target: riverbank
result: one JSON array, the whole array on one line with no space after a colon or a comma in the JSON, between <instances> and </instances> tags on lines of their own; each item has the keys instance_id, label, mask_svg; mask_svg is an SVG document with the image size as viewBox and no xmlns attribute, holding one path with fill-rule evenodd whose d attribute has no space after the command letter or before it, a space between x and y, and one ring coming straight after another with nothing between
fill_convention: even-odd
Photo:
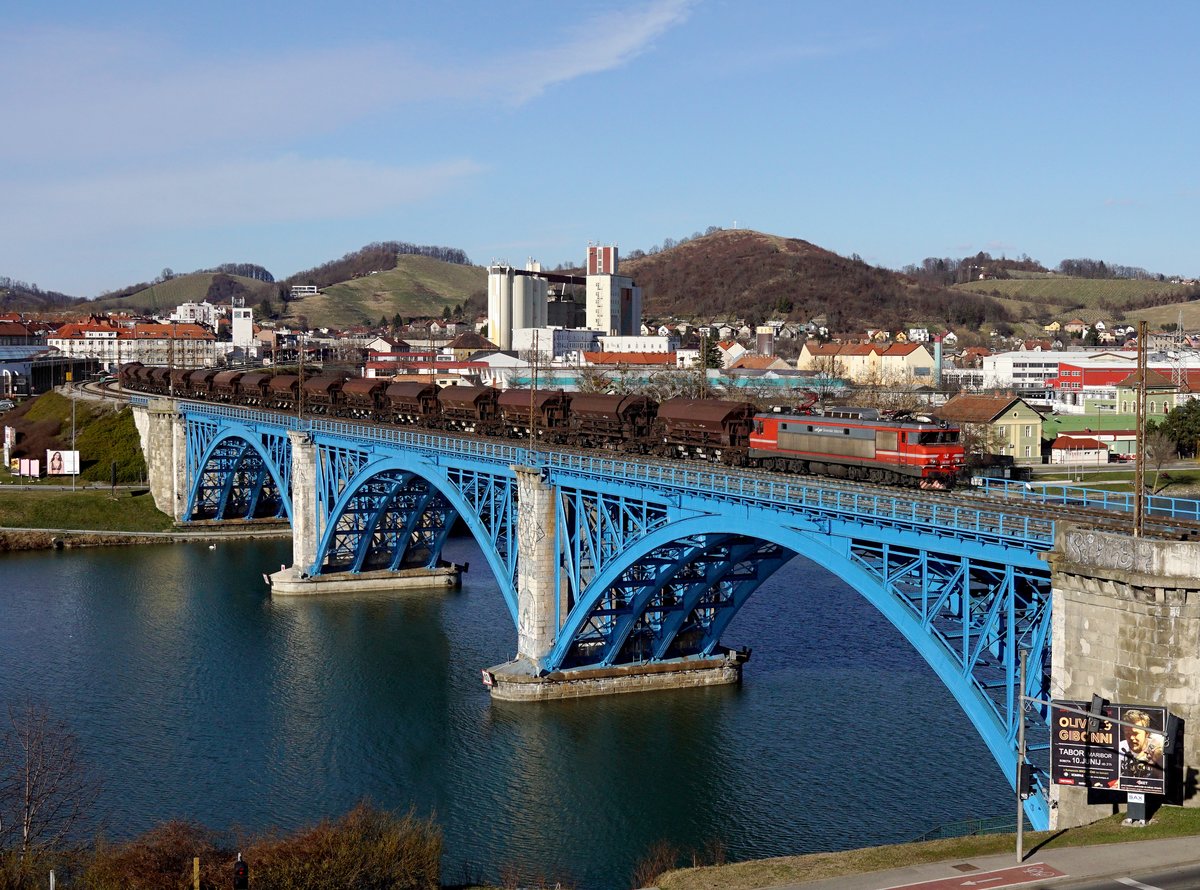
<instances>
[{"instance_id":1,"label":"riverbank","mask_svg":"<svg viewBox=\"0 0 1200 890\"><path fill-rule=\"evenodd\" d=\"M1004 854L1015 854L1015 834L994 834L786 857L746 861L732 864L670 870L660 873L655 884L661 890L758 890L808 884L933 863L957 862ZM1061 849L1200 836L1200 808L1164 807L1157 812L1150 824L1142 827L1122 825L1123 814L1119 814L1086 826L1054 832L1027 832L1025 836L1026 861L1031 861L1035 855ZM1200 842L1196 842L1194 853L1186 861L1200 860Z\"/></svg>"},{"instance_id":2,"label":"riverbank","mask_svg":"<svg viewBox=\"0 0 1200 890\"><path fill-rule=\"evenodd\" d=\"M146 489L102 490L29 489L0 489L0 552L126 545L180 541L212 541L256 537L290 537L291 531L286 520L229 521L216 524L191 523L185 527L175 525L169 517L157 510Z\"/></svg>"}]
</instances>

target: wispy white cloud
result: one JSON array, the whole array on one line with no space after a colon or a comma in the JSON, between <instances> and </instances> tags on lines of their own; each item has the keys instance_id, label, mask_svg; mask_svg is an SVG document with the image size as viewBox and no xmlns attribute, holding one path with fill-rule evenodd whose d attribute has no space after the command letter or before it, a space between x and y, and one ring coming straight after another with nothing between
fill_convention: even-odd
<instances>
[{"instance_id":1,"label":"wispy white cloud","mask_svg":"<svg viewBox=\"0 0 1200 890\"><path fill-rule=\"evenodd\" d=\"M520 104L535 98L553 85L622 66L649 49L656 38L687 20L694 3L690 0L657 0L641 8L608 13L604 17L581 25L565 40L523 58L519 65L512 59L502 60L501 67L494 68L482 82L498 82L509 93L508 100Z\"/></svg>"},{"instance_id":2,"label":"wispy white cloud","mask_svg":"<svg viewBox=\"0 0 1200 890\"><path fill-rule=\"evenodd\" d=\"M530 32L530 46L518 46L499 56L464 58L460 54L383 42L363 46L298 48L246 57L191 56L165 39L145 35L56 29L0 34L0 108L4 109L6 131L22 135L0 141L0 160L33 164L50 160L86 158L96 164L211 151L214 146L282 146L317 134L333 132L370 115L390 113L411 101L500 101L518 105L532 100L553 85L621 66L649 48L656 37L687 19L693 0L654 0L648 4L591 21L551 44Z\"/></svg>"}]
</instances>

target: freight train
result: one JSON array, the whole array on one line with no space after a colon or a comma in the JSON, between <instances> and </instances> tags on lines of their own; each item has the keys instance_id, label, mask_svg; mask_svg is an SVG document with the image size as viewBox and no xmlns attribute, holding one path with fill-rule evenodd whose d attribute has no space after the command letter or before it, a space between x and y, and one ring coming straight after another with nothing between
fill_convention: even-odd
<instances>
[{"instance_id":1,"label":"freight train","mask_svg":"<svg viewBox=\"0 0 1200 890\"><path fill-rule=\"evenodd\" d=\"M469 385L439 387L431 382L401 381L322 372L301 379L298 374L263 371L171 368L133 363L120 367L119 382L125 390L210 402L477 436L536 439L545 444L711 462L885 484L949 489L964 475L965 455L958 428L925 416L863 408L838 408L814 413L811 402L790 411L761 412L749 401L674 398L658 402L645 396L571 393L558 390L498 389Z\"/></svg>"}]
</instances>

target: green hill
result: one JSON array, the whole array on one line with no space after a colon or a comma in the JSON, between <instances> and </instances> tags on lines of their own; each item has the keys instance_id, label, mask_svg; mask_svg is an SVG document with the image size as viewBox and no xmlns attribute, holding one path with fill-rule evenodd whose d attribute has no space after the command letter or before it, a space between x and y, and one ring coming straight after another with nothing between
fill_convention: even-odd
<instances>
[{"instance_id":1,"label":"green hill","mask_svg":"<svg viewBox=\"0 0 1200 890\"><path fill-rule=\"evenodd\" d=\"M473 299L478 302L486 299L487 273L483 267L457 264L417 255L401 254L393 269L376 272L326 287L318 295L289 301L283 311L283 320L303 317L310 327L344 327L364 323L376 324L380 318L428 316L440 317L444 307L454 308Z\"/></svg>"},{"instance_id":2,"label":"green hill","mask_svg":"<svg viewBox=\"0 0 1200 890\"><path fill-rule=\"evenodd\" d=\"M1042 276L1036 277L973 281L953 286L958 290L997 297L1013 299L1066 311L1075 308L1115 308L1130 310L1161 304L1182 302L1197 295L1196 287L1149 280L1121 279L1090 279L1061 276Z\"/></svg>"},{"instance_id":3,"label":"green hill","mask_svg":"<svg viewBox=\"0 0 1200 890\"><path fill-rule=\"evenodd\" d=\"M119 297L97 298L88 305L98 310L113 311L146 312L152 313L172 310L184 302L202 302L207 298L214 281L221 273L191 273L177 276L169 280L157 283L130 295ZM274 297L277 285L242 276L224 276L244 287L247 305L253 305L265 298Z\"/></svg>"}]
</instances>

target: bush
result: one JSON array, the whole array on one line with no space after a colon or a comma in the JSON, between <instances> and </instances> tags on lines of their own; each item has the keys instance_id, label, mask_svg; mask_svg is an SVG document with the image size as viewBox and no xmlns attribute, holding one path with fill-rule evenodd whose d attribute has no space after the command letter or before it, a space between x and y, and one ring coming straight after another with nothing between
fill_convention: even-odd
<instances>
[{"instance_id":1,"label":"bush","mask_svg":"<svg viewBox=\"0 0 1200 890\"><path fill-rule=\"evenodd\" d=\"M337 821L326 821L292 836L259 840L247 847L245 858L250 864L252 885L258 890L425 890L437 890L440 884L440 864L443 842L440 829L430 820L417 819L411 812L402 816L361 804Z\"/></svg>"},{"instance_id":2,"label":"bush","mask_svg":"<svg viewBox=\"0 0 1200 890\"><path fill-rule=\"evenodd\" d=\"M443 842L440 829L430 820L420 820L411 813L401 816L362 804L338 820L326 821L292 835L264 837L248 842L242 854L249 866L251 886L258 890L435 890L440 887L440 864ZM78 886L92 890L192 890L194 856L201 859L201 887L205 890L230 887L236 855L231 845L201 826L184 822L167 822L129 843L114 848L98 847Z\"/></svg>"},{"instance_id":3,"label":"bush","mask_svg":"<svg viewBox=\"0 0 1200 890\"><path fill-rule=\"evenodd\" d=\"M233 855L219 848L215 834L202 827L188 822L171 821L157 827L130 843L114 848L98 847L91 863L83 875L82 885L90 890L190 890L193 886L193 858L201 857L201 887L206 890L229 886Z\"/></svg>"}]
</instances>

